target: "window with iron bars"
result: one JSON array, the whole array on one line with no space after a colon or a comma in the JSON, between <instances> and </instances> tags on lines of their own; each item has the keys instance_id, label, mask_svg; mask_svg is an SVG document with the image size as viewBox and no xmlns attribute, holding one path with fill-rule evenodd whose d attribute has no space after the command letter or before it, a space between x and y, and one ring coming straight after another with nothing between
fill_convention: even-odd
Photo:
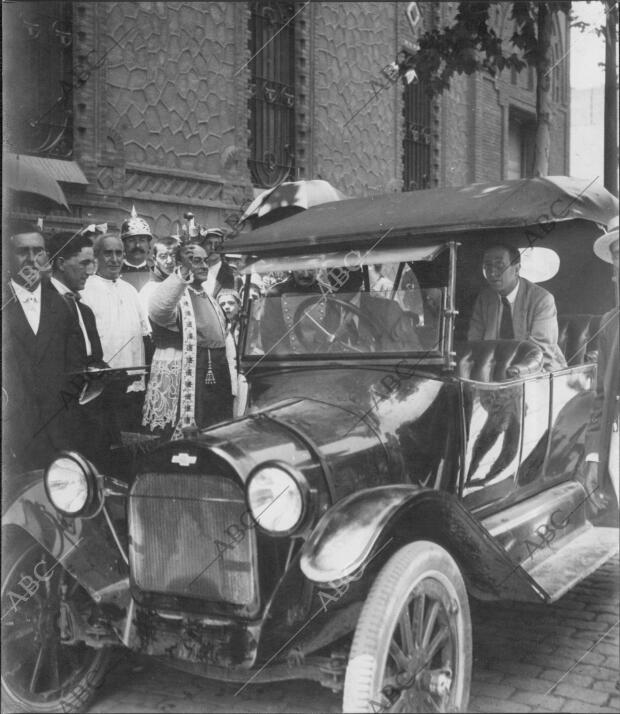
<instances>
[{"instance_id":1,"label":"window with iron bars","mask_svg":"<svg viewBox=\"0 0 620 714\"><path fill-rule=\"evenodd\" d=\"M3 3L4 72L3 78L5 85L4 96L5 146L16 153L70 159L73 151L73 96L72 91L73 69L73 10L71 2L41 2Z\"/></svg>"},{"instance_id":2,"label":"window with iron bars","mask_svg":"<svg viewBox=\"0 0 620 714\"><path fill-rule=\"evenodd\" d=\"M418 82L406 86L404 90L404 101L405 133L403 143L403 190L407 191L431 188L431 100L427 93L423 84Z\"/></svg>"},{"instance_id":3,"label":"window with iron bars","mask_svg":"<svg viewBox=\"0 0 620 714\"><path fill-rule=\"evenodd\" d=\"M250 25L251 89L249 126L250 130L250 153L249 166L254 184L261 187L271 187L293 177L295 156L295 31L293 18L295 11L293 3L259 0L250 3L251 17Z\"/></svg>"}]
</instances>

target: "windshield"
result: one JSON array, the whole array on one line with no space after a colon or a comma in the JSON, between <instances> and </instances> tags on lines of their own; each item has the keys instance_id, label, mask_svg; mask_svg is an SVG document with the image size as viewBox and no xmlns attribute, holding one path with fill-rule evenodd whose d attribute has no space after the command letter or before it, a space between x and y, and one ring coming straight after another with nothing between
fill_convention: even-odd
<instances>
[{"instance_id":1,"label":"windshield","mask_svg":"<svg viewBox=\"0 0 620 714\"><path fill-rule=\"evenodd\" d=\"M264 296L256 297L251 301L243 348L244 357L280 358L298 356L358 356L374 354L396 355L413 353L436 356L442 351L443 308L446 304L447 272L432 264L446 261L434 261L425 256L425 260L399 263L371 264L353 267L328 263L330 267L309 267L283 271L273 270L279 266L273 263L264 266L272 269L260 274L263 284L269 286ZM322 266L326 264L324 255Z\"/></svg>"}]
</instances>

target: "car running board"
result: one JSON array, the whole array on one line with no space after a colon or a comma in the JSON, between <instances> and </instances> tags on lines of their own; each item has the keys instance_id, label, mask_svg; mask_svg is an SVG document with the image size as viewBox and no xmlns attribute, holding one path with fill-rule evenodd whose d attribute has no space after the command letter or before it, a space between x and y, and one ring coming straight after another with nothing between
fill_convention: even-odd
<instances>
[{"instance_id":1,"label":"car running board","mask_svg":"<svg viewBox=\"0 0 620 714\"><path fill-rule=\"evenodd\" d=\"M546 593L548 602L555 602L576 584L593 572L619 551L619 529L612 527L594 527L587 521L577 534L573 532L568 536L551 543L538 551L526 563L521 564L524 569Z\"/></svg>"}]
</instances>

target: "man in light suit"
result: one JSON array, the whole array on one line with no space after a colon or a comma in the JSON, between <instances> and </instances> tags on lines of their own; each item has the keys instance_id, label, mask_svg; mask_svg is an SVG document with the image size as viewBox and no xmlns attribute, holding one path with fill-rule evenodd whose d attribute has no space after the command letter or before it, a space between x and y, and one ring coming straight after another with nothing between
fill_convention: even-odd
<instances>
[{"instance_id":1,"label":"man in light suit","mask_svg":"<svg viewBox=\"0 0 620 714\"><path fill-rule=\"evenodd\" d=\"M608 499L604 492L610 492L607 487L610 480L617 499L619 498L619 463L618 438L620 391L619 321L619 244L618 216L610 225L607 233L597 239L594 245L594 251L599 258L613 265L613 279L616 289L616 306L602 317L598 343L597 388L589 426L586 435L585 447L584 482L588 492L592 494L589 501L596 511L607 504Z\"/></svg>"},{"instance_id":2,"label":"man in light suit","mask_svg":"<svg viewBox=\"0 0 620 714\"><path fill-rule=\"evenodd\" d=\"M63 299L50 285L48 280L42 280L38 267L46 260L44 239L39 229L23 222L16 222L8 226L8 236L4 236L10 280L4 285L3 310L3 447L4 465L14 473L46 467L57 450L75 448L75 428L77 402L84 380L70 375L84 368L82 337L77 319L68 309Z\"/></svg>"},{"instance_id":3,"label":"man in light suit","mask_svg":"<svg viewBox=\"0 0 620 714\"><path fill-rule=\"evenodd\" d=\"M545 369L550 371L566 367L566 361L557 343L558 337L557 311L554 298L548 291L520 276L520 253L515 247L499 244L486 249L483 259L483 270L488 286L481 291L474 306L468 333L468 341L507 339L528 340L538 345L543 351Z\"/></svg>"}]
</instances>

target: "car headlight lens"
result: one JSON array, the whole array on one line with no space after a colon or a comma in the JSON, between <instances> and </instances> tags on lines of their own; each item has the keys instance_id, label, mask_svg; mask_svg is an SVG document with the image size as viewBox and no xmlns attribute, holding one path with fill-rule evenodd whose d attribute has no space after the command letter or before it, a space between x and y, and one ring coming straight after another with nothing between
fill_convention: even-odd
<instances>
[{"instance_id":1,"label":"car headlight lens","mask_svg":"<svg viewBox=\"0 0 620 714\"><path fill-rule=\"evenodd\" d=\"M247 488L248 505L252 516L262 529L282 535L290 533L300 524L305 514L306 506L305 492L308 488L305 480L301 474L295 474L279 465L275 464L264 464L251 474Z\"/></svg>"},{"instance_id":2,"label":"car headlight lens","mask_svg":"<svg viewBox=\"0 0 620 714\"><path fill-rule=\"evenodd\" d=\"M81 513L92 500L95 485L94 470L86 460L74 453L67 453L59 456L51 463L46 472L45 479L45 486L48 497L55 508L64 514L74 516Z\"/></svg>"}]
</instances>

